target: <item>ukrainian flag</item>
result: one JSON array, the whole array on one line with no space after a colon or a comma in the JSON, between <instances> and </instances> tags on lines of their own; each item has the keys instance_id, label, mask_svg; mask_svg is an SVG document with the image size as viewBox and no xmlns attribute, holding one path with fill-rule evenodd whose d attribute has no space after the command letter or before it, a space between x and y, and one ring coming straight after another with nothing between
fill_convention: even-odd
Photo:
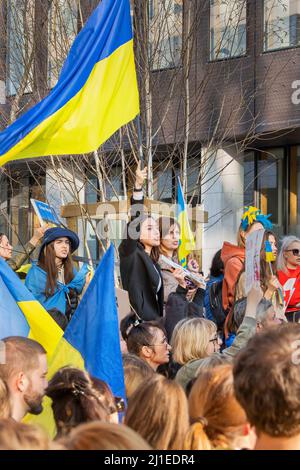
<instances>
[{"instance_id":1,"label":"ukrainian flag","mask_svg":"<svg viewBox=\"0 0 300 470\"><path fill-rule=\"evenodd\" d=\"M195 249L195 243L191 228L189 222L187 208L184 197L179 177L178 176L177 195L177 219L179 223L181 228L181 232L180 241L178 252L179 261L182 266L185 267L187 266L187 257L190 252Z\"/></svg>"},{"instance_id":2,"label":"ukrainian flag","mask_svg":"<svg viewBox=\"0 0 300 470\"><path fill-rule=\"evenodd\" d=\"M3 259L0 258L0 339L10 336L17 336L28 337L41 343L47 352L48 360L52 357L57 346L63 335L63 331L25 286L19 278Z\"/></svg>"},{"instance_id":3,"label":"ukrainian flag","mask_svg":"<svg viewBox=\"0 0 300 470\"><path fill-rule=\"evenodd\" d=\"M139 112L139 101L133 47L133 35L131 21L129 0L102 0L89 19L75 40L61 72L58 82L47 97L22 116L0 134L0 166L9 161L40 156L88 153L94 151L118 129L136 117Z\"/></svg>"},{"instance_id":4,"label":"ukrainian flag","mask_svg":"<svg viewBox=\"0 0 300 470\"><path fill-rule=\"evenodd\" d=\"M125 397L125 389L119 331L119 327L114 282L114 253L112 244L101 261L84 295L57 348L49 365L49 378L51 378L57 370L64 366L70 365L78 368L87 370L92 376L104 380L111 388L115 396ZM28 417L25 421L42 425L53 438L55 434L55 426L53 418L50 399L46 397L43 404L45 409L41 415Z\"/></svg>"}]
</instances>

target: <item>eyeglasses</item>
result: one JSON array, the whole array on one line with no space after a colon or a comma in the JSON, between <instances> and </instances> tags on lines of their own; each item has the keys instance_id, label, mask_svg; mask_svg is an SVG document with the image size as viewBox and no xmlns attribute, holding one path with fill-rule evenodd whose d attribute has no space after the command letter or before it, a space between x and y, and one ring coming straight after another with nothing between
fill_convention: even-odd
<instances>
[{"instance_id":1,"label":"eyeglasses","mask_svg":"<svg viewBox=\"0 0 300 470\"><path fill-rule=\"evenodd\" d=\"M152 344L148 346L156 346L163 345L167 346L168 345L168 341L166 337L164 338L163 339L161 343Z\"/></svg>"},{"instance_id":2,"label":"eyeglasses","mask_svg":"<svg viewBox=\"0 0 300 470\"><path fill-rule=\"evenodd\" d=\"M217 336L209 340L209 342L213 342L218 343L219 341L219 337Z\"/></svg>"},{"instance_id":3,"label":"eyeglasses","mask_svg":"<svg viewBox=\"0 0 300 470\"><path fill-rule=\"evenodd\" d=\"M300 250L298 249L292 249L288 250L284 250L287 252L293 252L291 253L295 256L298 256L300 254Z\"/></svg>"}]
</instances>

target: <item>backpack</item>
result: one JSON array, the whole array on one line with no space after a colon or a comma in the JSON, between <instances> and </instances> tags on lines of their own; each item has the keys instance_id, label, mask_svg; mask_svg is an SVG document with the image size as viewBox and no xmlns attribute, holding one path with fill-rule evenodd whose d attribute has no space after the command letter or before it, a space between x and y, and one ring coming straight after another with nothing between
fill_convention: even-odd
<instances>
[{"instance_id":1,"label":"backpack","mask_svg":"<svg viewBox=\"0 0 300 470\"><path fill-rule=\"evenodd\" d=\"M209 291L209 300L212 313L214 320L217 325L218 329L222 329L225 321L226 315L226 314L223 308L222 299L222 292L223 280L215 282L210 286Z\"/></svg>"}]
</instances>

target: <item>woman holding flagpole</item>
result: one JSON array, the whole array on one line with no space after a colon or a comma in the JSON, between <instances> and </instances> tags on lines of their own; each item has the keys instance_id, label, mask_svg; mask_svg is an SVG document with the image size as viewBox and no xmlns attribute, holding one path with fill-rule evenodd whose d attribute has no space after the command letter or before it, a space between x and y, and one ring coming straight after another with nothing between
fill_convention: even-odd
<instances>
[{"instance_id":1,"label":"woman holding flagpole","mask_svg":"<svg viewBox=\"0 0 300 470\"><path fill-rule=\"evenodd\" d=\"M48 311L55 309L66 315L69 321L77 306L79 294L81 294L86 284L89 280L88 268L85 264L78 273L74 267L71 255L79 247L79 238L73 231L59 227L48 229L45 233L40 250L38 262L33 264L28 273L25 282L26 287L31 291L36 298Z\"/></svg>"},{"instance_id":2,"label":"woman holding flagpole","mask_svg":"<svg viewBox=\"0 0 300 470\"><path fill-rule=\"evenodd\" d=\"M147 175L147 168L141 169L141 163L139 162L136 172L135 184L131 201L131 219L127 226L126 234L119 247L120 263L120 270L123 288L127 290L132 308L138 317L143 320L157 320L163 316L163 302L164 296L163 281L160 268L158 263L160 239L159 228L157 222L149 215L144 213L144 205L143 185Z\"/></svg>"}]
</instances>

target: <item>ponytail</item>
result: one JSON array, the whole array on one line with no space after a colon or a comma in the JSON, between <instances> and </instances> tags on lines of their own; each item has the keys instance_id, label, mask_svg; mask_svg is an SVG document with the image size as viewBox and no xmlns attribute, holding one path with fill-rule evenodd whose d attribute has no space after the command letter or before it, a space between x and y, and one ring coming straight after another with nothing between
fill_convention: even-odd
<instances>
[{"instance_id":1,"label":"ponytail","mask_svg":"<svg viewBox=\"0 0 300 470\"><path fill-rule=\"evenodd\" d=\"M184 443L184 450L212 450L212 446L210 441L206 433L205 429L207 425L207 422L205 418L200 418L198 421L192 424L186 436Z\"/></svg>"}]
</instances>

